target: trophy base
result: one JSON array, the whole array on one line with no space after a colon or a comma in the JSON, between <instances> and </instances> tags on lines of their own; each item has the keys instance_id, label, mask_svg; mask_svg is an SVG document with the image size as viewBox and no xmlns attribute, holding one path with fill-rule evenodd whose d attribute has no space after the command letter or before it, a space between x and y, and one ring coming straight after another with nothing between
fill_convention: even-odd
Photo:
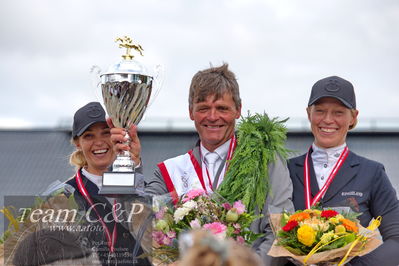
<instances>
[{"instance_id":1,"label":"trophy base","mask_svg":"<svg viewBox=\"0 0 399 266\"><path fill-rule=\"evenodd\" d=\"M135 194L136 190L135 185L135 173L133 172L106 172L103 174L103 178L102 185L98 193L102 195L107 194Z\"/></svg>"}]
</instances>

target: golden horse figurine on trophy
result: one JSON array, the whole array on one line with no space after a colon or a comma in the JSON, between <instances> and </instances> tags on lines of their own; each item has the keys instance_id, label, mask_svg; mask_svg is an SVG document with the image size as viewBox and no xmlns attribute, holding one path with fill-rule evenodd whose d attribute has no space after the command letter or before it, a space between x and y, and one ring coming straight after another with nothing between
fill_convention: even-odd
<instances>
[{"instance_id":1,"label":"golden horse figurine on trophy","mask_svg":"<svg viewBox=\"0 0 399 266\"><path fill-rule=\"evenodd\" d=\"M133 40L129 37L127 36L122 37L124 38L119 37L114 41L116 42L120 42L119 47L120 48L126 48L126 54L121 56L123 57L122 58L126 60L132 60L134 56L130 54L131 50L132 49L133 49L139 52L142 57L143 55L142 51L143 52L144 51L142 47L138 44L137 45L133 44Z\"/></svg>"}]
</instances>

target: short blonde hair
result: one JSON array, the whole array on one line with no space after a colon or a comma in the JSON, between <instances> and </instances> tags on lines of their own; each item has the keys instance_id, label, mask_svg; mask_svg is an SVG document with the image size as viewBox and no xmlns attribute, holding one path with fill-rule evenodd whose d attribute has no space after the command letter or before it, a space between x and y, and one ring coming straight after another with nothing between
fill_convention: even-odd
<instances>
[{"instance_id":1,"label":"short blonde hair","mask_svg":"<svg viewBox=\"0 0 399 266\"><path fill-rule=\"evenodd\" d=\"M355 109L350 109L352 114L352 116L356 117L356 118L353 124L349 126L349 130L351 130L355 128L358 122L358 119L356 115L357 110Z\"/></svg>"}]
</instances>

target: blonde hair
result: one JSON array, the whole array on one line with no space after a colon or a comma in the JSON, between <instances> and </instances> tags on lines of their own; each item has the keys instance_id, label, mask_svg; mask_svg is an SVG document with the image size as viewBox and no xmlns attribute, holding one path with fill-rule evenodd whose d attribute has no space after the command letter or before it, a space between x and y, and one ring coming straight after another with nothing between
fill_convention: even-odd
<instances>
[{"instance_id":1,"label":"blonde hair","mask_svg":"<svg viewBox=\"0 0 399 266\"><path fill-rule=\"evenodd\" d=\"M351 130L355 128L358 122L358 119L356 115L357 110L355 109L350 109L352 116L356 117L356 118L353 124L349 126L349 130Z\"/></svg>"},{"instance_id":2,"label":"blonde hair","mask_svg":"<svg viewBox=\"0 0 399 266\"><path fill-rule=\"evenodd\" d=\"M87 166L87 161L83 153L83 151L76 148L70 155L69 158L69 162L73 167L74 165L76 170L77 170L86 166ZM76 138L71 139L71 144L72 144L76 147L76 142L77 142L79 137L74 137Z\"/></svg>"},{"instance_id":3,"label":"blonde hair","mask_svg":"<svg viewBox=\"0 0 399 266\"><path fill-rule=\"evenodd\" d=\"M242 245L231 239L227 240L219 240L217 239L207 231L201 230L191 232L191 235L193 243L184 254L179 265L182 266L259 266L261 263L259 256L254 253L249 247Z\"/></svg>"}]
</instances>

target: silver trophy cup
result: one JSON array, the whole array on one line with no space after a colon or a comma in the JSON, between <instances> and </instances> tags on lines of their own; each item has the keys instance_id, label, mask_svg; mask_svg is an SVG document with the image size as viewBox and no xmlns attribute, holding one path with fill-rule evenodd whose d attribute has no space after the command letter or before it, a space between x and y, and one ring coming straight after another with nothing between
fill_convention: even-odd
<instances>
[{"instance_id":1,"label":"silver trophy cup","mask_svg":"<svg viewBox=\"0 0 399 266\"><path fill-rule=\"evenodd\" d=\"M141 45L134 45L129 37L126 37L115 40L121 42L119 46L127 49L126 54L122 56L123 60L110 67L107 72L101 75L101 87L104 104L107 112L115 127L123 128L127 130L133 124L138 124L142 118L148 105L153 89L154 75L149 72L144 65L133 59L133 55L130 55L130 50L134 49L141 54L142 50ZM129 151L122 151L117 157L113 164L112 171L104 173L102 185L99 194L131 194L135 192L139 182L136 181L134 170L135 165L131 159ZM130 140L129 141L125 144L129 144Z\"/></svg>"}]
</instances>

